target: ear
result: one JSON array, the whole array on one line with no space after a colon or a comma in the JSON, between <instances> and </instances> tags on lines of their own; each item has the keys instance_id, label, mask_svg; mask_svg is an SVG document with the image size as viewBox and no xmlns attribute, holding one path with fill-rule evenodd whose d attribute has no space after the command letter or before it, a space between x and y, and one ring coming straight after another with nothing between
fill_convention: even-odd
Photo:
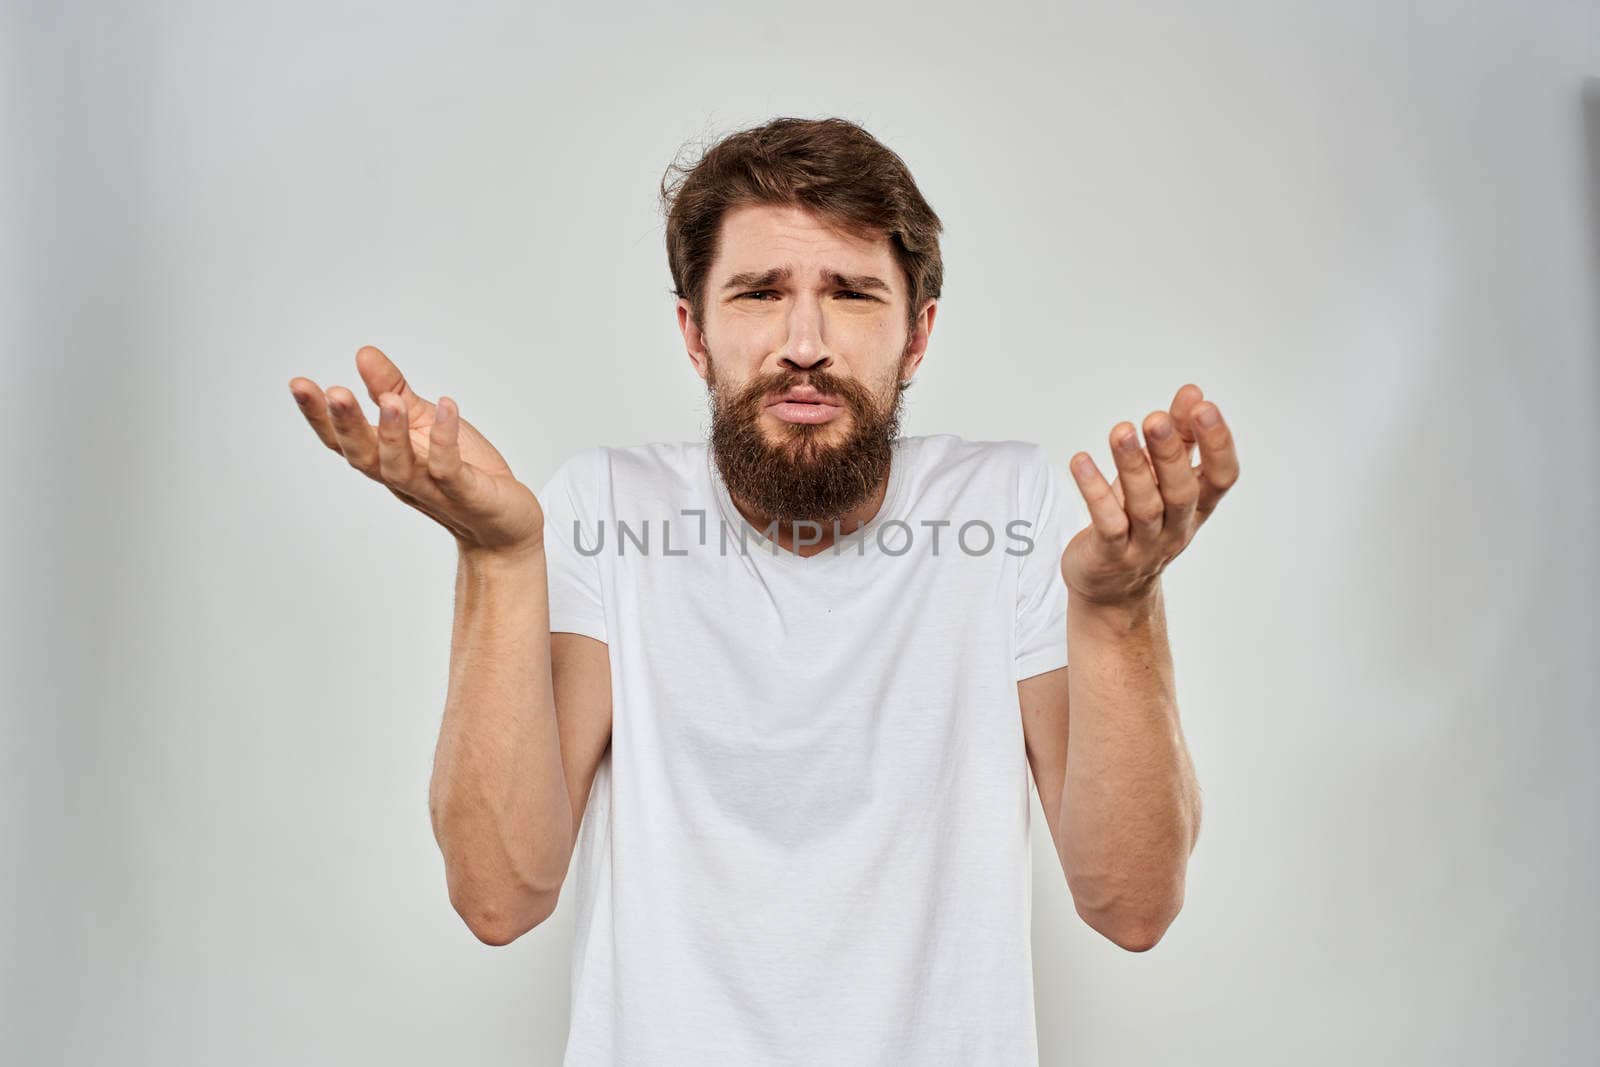
<instances>
[{"instance_id":1,"label":"ear","mask_svg":"<svg viewBox=\"0 0 1600 1067\"><path fill-rule=\"evenodd\" d=\"M937 311L937 299L929 298L924 304L917 318L915 327L908 341L901 368L900 379L908 382L913 378L926 352L931 336L931 332Z\"/></svg>"},{"instance_id":2,"label":"ear","mask_svg":"<svg viewBox=\"0 0 1600 1067\"><path fill-rule=\"evenodd\" d=\"M679 328L683 336L688 356L696 373L703 381L707 378L708 368L708 354L703 333L693 317L690 303L687 299L678 298L676 310Z\"/></svg>"}]
</instances>

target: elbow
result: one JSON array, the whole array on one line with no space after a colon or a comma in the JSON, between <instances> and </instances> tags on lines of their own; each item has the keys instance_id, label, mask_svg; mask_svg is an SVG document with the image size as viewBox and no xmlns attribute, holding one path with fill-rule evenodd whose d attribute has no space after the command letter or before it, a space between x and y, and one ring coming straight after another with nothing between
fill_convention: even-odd
<instances>
[{"instance_id":1,"label":"elbow","mask_svg":"<svg viewBox=\"0 0 1600 1067\"><path fill-rule=\"evenodd\" d=\"M1133 953L1147 952L1160 942L1170 924L1170 920L1132 918L1100 928L1099 932L1119 947Z\"/></svg>"},{"instance_id":2,"label":"elbow","mask_svg":"<svg viewBox=\"0 0 1600 1067\"><path fill-rule=\"evenodd\" d=\"M540 894L521 906L451 901L456 911L476 938L485 945L502 947L510 944L545 921L554 912L557 901L556 894Z\"/></svg>"},{"instance_id":3,"label":"elbow","mask_svg":"<svg viewBox=\"0 0 1600 1067\"><path fill-rule=\"evenodd\" d=\"M437 795L430 797L430 811L436 839L445 858L444 873L450 906L481 943L496 947L507 946L546 920L555 911L562 884L562 877L538 877L526 870L512 870L497 842L492 852L474 845L466 834L483 831L451 827Z\"/></svg>"},{"instance_id":4,"label":"elbow","mask_svg":"<svg viewBox=\"0 0 1600 1067\"><path fill-rule=\"evenodd\" d=\"M1090 907L1075 897L1075 909L1086 924L1110 941L1126 951L1140 953L1149 951L1161 941L1181 910L1183 902L1183 891L1181 885L1172 894L1157 902Z\"/></svg>"}]
</instances>

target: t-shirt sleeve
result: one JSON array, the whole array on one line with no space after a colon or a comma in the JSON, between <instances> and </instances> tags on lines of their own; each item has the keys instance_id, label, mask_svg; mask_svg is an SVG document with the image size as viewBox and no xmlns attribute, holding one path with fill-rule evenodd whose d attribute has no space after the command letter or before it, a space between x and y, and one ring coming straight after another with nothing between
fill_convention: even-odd
<instances>
[{"instance_id":1,"label":"t-shirt sleeve","mask_svg":"<svg viewBox=\"0 0 1600 1067\"><path fill-rule=\"evenodd\" d=\"M597 519L599 490L597 465L600 450L592 449L570 457L560 465L536 495L545 516L544 541L548 580L550 631L582 634L605 643L607 634L598 551L600 532Z\"/></svg>"},{"instance_id":2,"label":"t-shirt sleeve","mask_svg":"<svg viewBox=\"0 0 1600 1067\"><path fill-rule=\"evenodd\" d=\"M1065 464L1052 461L1042 446L1034 445L1030 450L1021 476L1024 516L1033 523L1025 532L1033 541L1031 550L1020 556L1014 637L1016 681L1067 666L1066 621L1068 591L1060 570L1061 556L1072 537L1088 523L1088 513L1076 484Z\"/></svg>"}]
</instances>

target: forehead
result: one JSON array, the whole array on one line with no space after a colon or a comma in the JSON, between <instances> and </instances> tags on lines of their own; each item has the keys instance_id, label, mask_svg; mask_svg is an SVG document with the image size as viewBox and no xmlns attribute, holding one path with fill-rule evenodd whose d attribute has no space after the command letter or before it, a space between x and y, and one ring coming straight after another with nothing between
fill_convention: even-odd
<instances>
[{"instance_id":1,"label":"forehead","mask_svg":"<svg viewBox=\"0 0 1600 1067\"><path fill-rule=\"evenodd\" d=\"M868 239L856 236L814 213L796 205L741 205L726 212L722 221L716 257L711 269L711 281L715 286L734 274L790 267L806 279L820 272L838 272L848 274L875 274L899 289L898 271L888 236L880 234Z\"/></svg>"}]
</instances>

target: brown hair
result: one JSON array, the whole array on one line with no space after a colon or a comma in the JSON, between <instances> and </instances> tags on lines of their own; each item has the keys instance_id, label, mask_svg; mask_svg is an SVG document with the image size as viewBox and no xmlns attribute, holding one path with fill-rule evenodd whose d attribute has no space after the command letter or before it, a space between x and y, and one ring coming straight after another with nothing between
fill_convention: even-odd
<instances>
[{"instance_id":1,"label":"brown hair","mask_svg":"<svg viewBox=\"0 0 1600 1067\"><path fill-rule=\"evenodd\" d=\"M914 330L918 311L926 299L940 297L942 285L941 222L921 194L903 160L857 124L841 118L808 119L781 117L725 136L691 165L670 164L661 182L660 195L666 218L666 250L676 296L689 300L694 321L702 325L707 275L716 253L722 218L729 209L748 204L796 205L812 211L850 232L868 238L886 235L906 278L909 292L908 331Z\"/></svg>"}]
</instances>

